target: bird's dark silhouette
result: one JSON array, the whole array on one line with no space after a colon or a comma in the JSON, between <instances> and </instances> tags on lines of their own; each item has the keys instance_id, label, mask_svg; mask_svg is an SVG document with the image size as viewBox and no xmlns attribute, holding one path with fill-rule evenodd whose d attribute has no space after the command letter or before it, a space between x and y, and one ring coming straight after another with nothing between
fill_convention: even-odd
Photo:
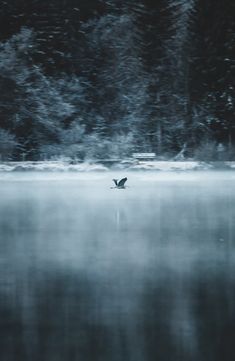
<instances>
[{"instance_id":1,"label":"bird's dark silhouette","mask_svg":"<svg viewBox=\"0 0 235 361\"><path fill-rule=\"evenodd\" d=\"M113 179L114 183L115 183L115 187L111 187L114 188L121 189L125 189L125 184L127 180L127 177L124 177L126 178L122 178L119 182L117 179Z\"/></svg>"}]
</instances>

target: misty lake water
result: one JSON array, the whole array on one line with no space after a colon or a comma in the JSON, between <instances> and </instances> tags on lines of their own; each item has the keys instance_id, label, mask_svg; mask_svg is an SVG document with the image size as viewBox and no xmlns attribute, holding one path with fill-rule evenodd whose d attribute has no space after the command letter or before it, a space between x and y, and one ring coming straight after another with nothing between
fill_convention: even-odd
<instances>
[{"instance_id":1,"label":"misty lake water","mask_svg":"<svg viewBox=\"0 0 235 361\"><path fill-rule=\"evenodd\" d=\"M1 173L0 178L0 284L0 361L210 361L235 360L235 261L234 253L235 237L235 171L225 172L164 173L135 172L126 174L100 173L73 174L65 173ZM113 177L127 176L130 187L124 190L110 189Z\"/></svg>"}]
</instances>

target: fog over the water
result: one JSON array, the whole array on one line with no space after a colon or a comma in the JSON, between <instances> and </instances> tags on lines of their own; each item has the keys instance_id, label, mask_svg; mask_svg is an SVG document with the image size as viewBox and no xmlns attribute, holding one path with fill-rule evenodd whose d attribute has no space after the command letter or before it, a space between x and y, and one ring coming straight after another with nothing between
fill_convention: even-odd
<instances>
[{"instance_id":1,"label":"fog over the water","mask_svg":"<svg viewBox=\"0 0 235 361\"><path fill-rule=\"evenodd\" d=\"M235 258L234 254L235 232L234 216L235 212L235 172L162 173L136 172L74 174L62 173L1 173L0 178L0 343L1 361L158 361L231 361L235 359L234 343L235 327ZM128 176L127 189L112 189L112 178L120 178Z\"/></svg>"}]
</instances>

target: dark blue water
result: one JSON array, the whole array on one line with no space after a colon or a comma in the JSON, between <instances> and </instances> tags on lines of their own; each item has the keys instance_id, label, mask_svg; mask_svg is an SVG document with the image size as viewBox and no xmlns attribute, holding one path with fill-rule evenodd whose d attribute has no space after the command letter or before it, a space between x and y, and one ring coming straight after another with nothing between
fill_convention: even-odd
<instances>
[{"instance_id":1,"label":"dark blue water","mask_svg":"<svg viewBox=\"0 0 235 361\"><path fill-rule=\"evenodd\" d=\"M0 180L0 361L192 361L233 361L235 357L235 258L234 254L235 238L235 173L203 173L131 173L127 175L129 188L122 190L110 189L112 178L126 175L100 174L1 174Z\"/></svg>"}]
</instances>

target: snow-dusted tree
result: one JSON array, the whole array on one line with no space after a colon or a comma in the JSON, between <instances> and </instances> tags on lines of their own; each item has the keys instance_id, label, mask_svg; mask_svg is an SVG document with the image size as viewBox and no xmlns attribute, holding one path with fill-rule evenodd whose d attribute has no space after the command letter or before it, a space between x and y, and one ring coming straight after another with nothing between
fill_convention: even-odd
<instances>
[{"instance_id":1,"label":"snow-dusted tree","mask_svg":"<svg viewBox=\"0 0 235 361\"><path fill-rule=\"evenodd\" d=\"M189 84L190 78L190 61L192 38L192 33L191 28L193 16L195 9L196 0L168 0L168 13L169 11L170 25L168 31L169 37L165 44L165 60L166 64L164 80L162 91L164 97L165 97L168 108L168 116L170 120L174 146L181 148L185 144L186 144L190 135L188 132L191 124L191 105Z\"/></svg>"},{"instance_id":2,"label":"snow-dusted tree","mask_svg":"<svg viewBox=\"0 0 235 361\"><path fill-rule=\"evenodd\" d=\"M72 124L70 124L69 128L60 130L58 136L59 138L57 142L52 142L47 144L43 144L40 148L40 155L42 159L61 159L66 158L72 160L79 160L84 158L85 156L84 135L85 131L83 126L81 125L75 120Z\"/></svg>"},{"instance_id":3,"label":"snow-dusted tree","mask_svg":"<svg viewBox=\"0 0 235 361\"><path fill-rule=\"evenodd\" d=\"M48 76L45 76L39 66L34 65L31 61L30 55L34 46L32 30L27 29L22 29L20 33L14 36L8 41L2 45L0 55L0 74L15 84L15 88L17 92L17 97L15 97L13 86L10 95L15 111L8 120L9 128L13 128L16 135L21 145L19 149L24 156L37 158L39 149L43 145L59 141L59 132L63 127L66 120L74 114L75 108L65 97L60 88L60 82L56 82Z\"/></svg>"},{"instance_id":4,"label":"snow-dusted tree","mask_svg":"<svg viewBox=\"0 0 235 361\"><path fill-rule=\"evenodd\" d=\"M108 4L110 7L109 12L97 19L93 19L83 26L87 38L88 50L90 53L86 71L93 85L93 106L97 115L97 119L105 119L102 127L107 136L124 132L126 134L132 131L136 136L135 140L137 145L144 137L141 131L141 127L146 125L147 113L146 104L148 84L149 80L142 63L141 52L142 43L141 34L136 24L137 14L132 8L126 5L117 7L117 1L112 1ZM95 123L92 130L100 126ZM138 137L141 132L142 136Z\"/></svg>"},{"instance_id":5,"label":"snow-dusted tree","mask_svg":"<svg viewBox=\"0 0 235 361\"><path fill-rule=\"evenodd\" d=\"M194 106L204 109L204 113L210 117L204 116L204 122L209 128L216 144L222 143L226 148L228 153L231 153L235 140L234 109L234 93L235 89L234 84L235 69L234 62L235 42L235 26L234 19L235 3L228 0L220 1L207 0L206 4L203 0L197 0L196 7L196 20L194 30L194 46L195 50L191 65L193 77L192 82L194 86L191 90Z\"/></svg>"},{"instance_id":6,"label":"snow-dusted tree","mask_svg":"<svg viewBox=\"0 0 235 361\"><path fill-rule=\"evenodd\" d=\"M9 160L11 160L14 152L15 151L18 144L14 135L10 133L10 132L0 128L0 161Z\"/></svg>"}]
</instances>

